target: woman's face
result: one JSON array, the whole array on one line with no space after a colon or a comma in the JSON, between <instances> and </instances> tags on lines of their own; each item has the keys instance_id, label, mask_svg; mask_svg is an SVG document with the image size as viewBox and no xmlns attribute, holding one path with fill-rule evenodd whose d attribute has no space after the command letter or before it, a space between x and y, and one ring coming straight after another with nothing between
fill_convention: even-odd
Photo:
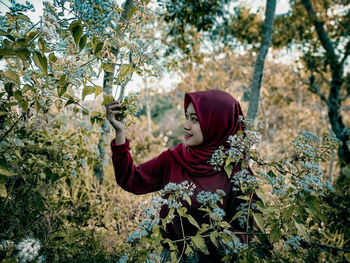
<instances>
[{"instance_id":1,"label":"woman's face","mask_svg":"<svg viewBox=\"0 0 350 263\"><path fill-rule=\"evenodd\" d=\"M203 141L203 136L198 119L198 118L192 103L190 103L187 108L185 113L186 119L184 125L184 130L185 134L184 136L185 140L185 144L189 146L196 146L200 145Z\"/></svg>"}]
</instances>

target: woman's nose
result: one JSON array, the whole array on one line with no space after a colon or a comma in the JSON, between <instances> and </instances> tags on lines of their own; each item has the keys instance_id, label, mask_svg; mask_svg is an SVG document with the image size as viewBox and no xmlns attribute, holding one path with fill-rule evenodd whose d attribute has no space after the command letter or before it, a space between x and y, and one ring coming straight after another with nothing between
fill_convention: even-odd
<instances>
[{"instance_id":1,"label":"woman's nose","mask_svg":"<svg viewBox=\"0 0 350 263\"><path fill-rule=\"evenodd\" d=\"M185 120L184 125L184 129L189 130L190 130L190 125L189 120Z\"/></svg>"}]
</instances>

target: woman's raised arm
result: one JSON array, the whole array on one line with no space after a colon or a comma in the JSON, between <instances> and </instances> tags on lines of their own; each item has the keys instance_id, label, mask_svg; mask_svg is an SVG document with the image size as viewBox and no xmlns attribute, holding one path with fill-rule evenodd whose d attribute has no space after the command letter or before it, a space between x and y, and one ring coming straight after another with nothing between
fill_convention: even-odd
<instances>
[{"instance_id":1,"label":"woman's raised arm","mask_svg":"<svg viewBox=\"0 0 350 263\"><path fill-rule=\"evenodd\" d=\"M129 151L129 142L127 139L124 144L116 145L112 140L111 144L112 154L112 159L117 183L125 190L132 193L137 194L143 194L152 192L157 191L163 188L165 180L166 172L167 161L169 157L168 151L164 152L157 157L147 162L141 164L137 166L134 165L132 157Z\"/></svg>"}]
</instances>

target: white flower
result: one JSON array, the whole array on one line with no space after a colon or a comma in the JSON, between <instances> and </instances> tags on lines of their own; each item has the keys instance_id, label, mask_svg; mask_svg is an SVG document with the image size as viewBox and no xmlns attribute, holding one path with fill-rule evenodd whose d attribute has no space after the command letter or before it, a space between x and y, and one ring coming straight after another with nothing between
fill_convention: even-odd
<instances>
[{"instance_id":1,"label":"white flower","mask_svg":"<svg viewBox=\"0 0 350 263\"><path fill-rule=\"evenodd\" d=\"M17 255L16 256L19 260L20 263L31 262L37 258L38 257L41 246L41 245L40 241L33 238L26 238L18 244L17 243L16 249L19 251Z\"/></svg>"}]
</instances>

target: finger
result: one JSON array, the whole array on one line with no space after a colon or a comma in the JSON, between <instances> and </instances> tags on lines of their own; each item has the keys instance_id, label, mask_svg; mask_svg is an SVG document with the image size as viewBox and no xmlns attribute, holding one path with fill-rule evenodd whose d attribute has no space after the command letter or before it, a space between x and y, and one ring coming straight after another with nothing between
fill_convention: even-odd
<instances>
[{"instance_id":1,"label":"finger","mask_svg":"<svg viewBox=\"0 0 350 263\"><path fill-rule=\"evenodd\" d=\"M117 105L121 103L118 101L113 100L113 101L110 102L105 104L105 107L109 107L113 105Z\"/></svg>"},{"instance_id":2,"label":"finger","mask_svg":"<svg viewBox=\"0 0 350 263\"><path fill-rule=\"evenodd\" d=\"M109 115L118 116L116 115L121 115L122 113L122 111L114 110L116 111L111 111L110 110Z\"/></svg>"},{"instance_id":3,"label":"finger","mask_svg":"<svg viewBox=\"0 0 350 263\"><path fill-rule=\"evenodd\" d=\"M121 109L121 105L113 105L109 106L109 109L112 110Z\"/></svg>"}]
</instances>

